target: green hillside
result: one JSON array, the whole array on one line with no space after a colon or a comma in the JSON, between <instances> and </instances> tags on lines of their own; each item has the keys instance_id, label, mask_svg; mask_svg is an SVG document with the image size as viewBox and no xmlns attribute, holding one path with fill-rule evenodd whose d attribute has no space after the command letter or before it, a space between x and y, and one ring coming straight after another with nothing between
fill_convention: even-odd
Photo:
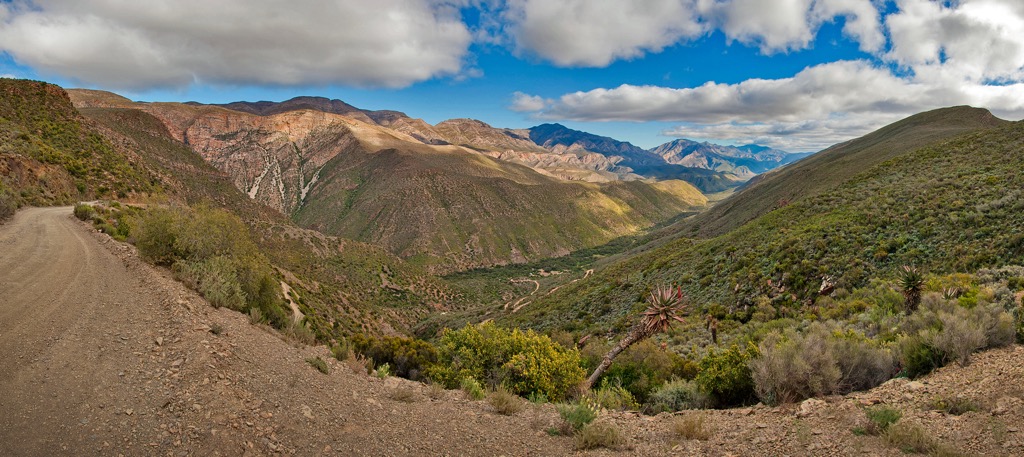
<instances>
[{"instance_id":1,"label":"green hillside","mask_svg":"<svg viewBox=\"0 0 1024 457\"><path fill-rule=\"evenodd\" d=\"M770 303L774 312L808 310L815 311L823 276L833 277L837 290L851 291L866 286L873 278L892 279L901 265L913 265L932 274L975 271L982 268L1024 263L1024 166L1024 123L1018 122L961 136L886 160L872 167L845 171L852 177L832 190L792 202L724 235L705 240L679 239L605 267L587 279L569 284L549 296L541 297L521 312L507 317L508 322L535 327L575 329L623 325L623 320L653 285L667 283L681 284L700 310L717 310L722 317L745 322L759 305ZM923 126L925 131L949 131L942 120L934 129ZM893 127L871 134L877 139Z\"/></svg>"},{"instance_id":2,"label":"green hillside","mask_svg":"<svg viewBox=\"0 0 1024 457\"><path fill-rule=\"evenodd\" d=\"M72 105L66 93L60 87L41 82L0 78L0 190L13 205L67 203L83 198L136 196L159 190L158 186L136 157L117 153L106 139L92 131Z\"/></svg>"},{"instance_id":3,"label":"green hillside","mask_svg":"<svg viewBox=\"0 0 1024 457\"><path fill-rule=\"evenodd\" d=\"M318 185L311 191L306 204L292 216L300 224L323 232L377 244L403 257L414 259L443 271L519 261L567 253L572 250L601 244L615 237L634 232L704 203L704 197L689 184L679 182L679 186L656 185L640 182L621 182L605 184L569 183L547 178L525 167L502 162L480 155L408 147L367 153L357 147L337 156L322 169Z\"/></svg>"},{"instance_id":4,"label":"green hillside","mask_svg":"<svg viewBox=\"0 0 1024 457\"><path fill-rule=\"evenodd\" d=\"M241 217L254 235L258 247L297 294L299 306L313 330L323 338L360 331L375 334L384 331L405 332L413 324L437 309L446 306L454 299L443 283L378 247L332 237L298 227L282 215L250 199L234 186L229 176L215 169L189 148L171 137L163 123L147 113L133 109L107 108L86 108L81 111L98 124L101 133L110 138L124 150L134 151L161 178L169 201L180 200L191 205L210 205L227 210Z\"/></svg>"},{"instance_id":5,"label":"green hillside","mask_svg":"<svg viewBox=\"0 0 1024 457\"><path fill-rule=\"evenodd\" d=\"M696 217L664 230L661 234L672 236L677 233L687 236L711 237L726 233L778 207L805 199L833 189L847 181L857 174L878 164L919 148L967 132L999 126L1006 122L995 117L987 110L961 106L934 110L915 115L853 140L838 144L788 166L755 177L729 198Z\"/></svg>"}]
</instances>

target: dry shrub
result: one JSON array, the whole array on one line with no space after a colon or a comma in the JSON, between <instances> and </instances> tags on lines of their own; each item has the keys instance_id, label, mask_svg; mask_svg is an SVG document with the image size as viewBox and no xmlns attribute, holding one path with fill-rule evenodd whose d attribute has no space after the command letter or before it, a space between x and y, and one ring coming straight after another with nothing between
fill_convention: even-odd
<instances>
[{"instance_id":1,"label":"dry shrub","mask_svg":"<svg viewBox=\"0 0 1024 457\"><path fill-rule=\"evenodd\" d=\"M940 457L947 457L959 456L963 454L941 442L930 434L921 425L910 422L899 422L889 427L883 435L888 444L906 453L917 453Z\"/></svg>"},{"instance_id":2,"label":"dry shrub","mask_svg":"<svg viewBox=\"0 0 1024 457\"><path fill-rule=\"evenodd\" d=\"M758 397L766 403L775 404L794 402L807 398L832 394L840 394L876 386L888 379L895 373L895 359L887 350L876 347L860 334L849 332L842 334L832 333L825 325L815 324L803 335L791 331L784 334L774 333L765 338L759 346L760 355L751 360L750 366Z\"/></svg>"},{"instance_id":3,"label":"dry shrub","mask_svg":"<svg viewBox=\"0 0 1024 457\"><path fill-rule=\"evenodd\" d=\"M319 371L324 374L329 374L329 367L326 362L318 356L314 357L306 358L306 362L311 366L315 368Z\"/></svg>"},{"instance_id":4,"label":"dry shrub","mask_svg":"<svg viewBox=\"0 0 1024 457\"><path fill-rule=\"evenodd\" d=\"M689 414L679 417L672 421L671 429L674 435L685 440L705 440L709 439L711 435L711 431L707 424L707 417L703 414Z\"/></svg>"},{"instance_id":5,"label":"dry shrub","mask_svg":"<svg viewBox=\"0 0 1024 457\"><path fill-rule=\"evenodd\" d=\"M427 393L428 397L433 400L438 400L444 398L446 390L442 385L434 383L430 383Z\"/></svg>"},{"instance_id":6,"label":"dry shrub","mask_svg":"<svg viewBox=\"0 0 1024 457\"><path fill-rule=\"evenodd\" d=\"M598 448L602 447L615 450L619 450L626 447L627 439L620 429L613 424L603 420L591 423L582 428L575 436L575 445L578 450L585 450Z\"/></svg>"},{"instance_id":7,"label":"dry shrub","mask_svg":"<svg viewBox=\"0 0 1024 457\"><path fill-rule=\"evenodd\" d=\"M521 398L511 393L503 386L499 386L496 390L490 393L487 398L487 401L496 412L500 414L509 416L514 415L522 411L525 407L525 401Z\"/></svg>"},{"instance_id":8,"label":"dry shrub","mask_svg":"<svg viewBox=\"0 0 1024 457\"><path fill-rule=\"evenodd\" d=\"M706 409L712 406L712 399L700 390L693 380L675 380L665 384L650 396L649 408L651 413L672 412L690 409Z\"/></svg>"},{"instance_id":9,"label":"dry shrub","mask_svg":"<svg viewBox=\"0 0 1024 457\"><path fill-rule=\"evenodd\" d=\"M417 396L415 392L412 388L406 387L396 387L389 392L388 397L393 400L401 402L410 403L415 402Z\"/></svg>"}]
</instances>

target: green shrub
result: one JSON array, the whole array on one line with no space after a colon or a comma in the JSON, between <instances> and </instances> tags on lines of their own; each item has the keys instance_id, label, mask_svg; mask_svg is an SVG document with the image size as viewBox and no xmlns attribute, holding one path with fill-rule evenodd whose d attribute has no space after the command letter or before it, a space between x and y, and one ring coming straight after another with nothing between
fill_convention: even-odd
<instances>
[{"instance_id":1,"label":"green shrub","mask_svg":"<svg viewBox=\"0 0 1024 457\"><path fill-rule=\"evenodd\" d=\"M10 192L0 183L0 221L2 221L14 215L14 214L18 208L18 202L14 194Z\"/></svg>"},{"instance_id":2,"label":"green shrub","mask_svg":"<svg viewBox=\"0 0 1024 457\"><path fill-rule=\"evenodd\" d=\"M629 391L618 385L605 385L597 389L592 390L585 395L599 407L610 410L620 410L620 411L637 409L639 405Z\"/></svg>"},{"instance_id":3,"label":"green shrub","mask_svg":"<svg viewBox=\"0 0 1024 457\"><path fill-rule=\"evenodd\" d=\"M390 336L374 337L361 334L357 334L351 337L351 343L354 350L365 357L372 359L375 364L388 363L392 370L393 375L413 380L422 380L427 368L437 362L437 350L429 342L410 338Z\"/></svg>"},{"instance_id":4,"label":"green shrub","mask_svg":"<svg viewBox=\"0 0 1024 457\"><path fill-rule=\"evenodd\" d=\"M248 313L252 309L258 309L261 316L280 329L286 329L290 322L290 314L285 311L280 289L269 261L260 253L244 224L235 216L225 211L201 207L195 210L185 207L151 208L132 218L120 218L118 230L130 228L132 238L144 258L158 265L171 266L182 281L198 291L215 306L222 306Z\"/></svg>"},{"instance_id":5,"label":"green shrub","mask_svg":"<svg viewBox=\"0 0 1024 457\"><path fill-rule=\"evenodd\" d=\"M716 352L710 352L699 362L699 371L695 379L696 384L701 391L710 395L719 406L728 406L737 405L749 402L755 397L754 384L748 362L758 354L758 348L749 342L747 347L743 349L734 344L730 348Z\"/></svg>"},{"instance_id":6,"label":"green shrub","mask_svg":"<svg viewBox=\"0 0 1024 457\"><path fill-rule=\"evenodd\" d=\"M672 412L691 409L704 409L712 406L712 399L698 388L695 382L691 380L675 380L665 384L650 397L648 409L651 413L656 414L662 412Z\"/></svg>"},{"instance_id":7,"label":"green shrub","mask_svg":"<svg viewBox=\"0 0 1024 457\"><path fill-rule=\"evenodd\" d=\"M546 336L537 334L531 330L523 331L518 329L508 330L489 322L476 326L468 325L459 331L446 330L437 344L439 362L429 370L429 378L453 388L464 378L472 378L483 384L506 386L513 393L523 396L542 392L548 399L559 400L565 398L568 392L583 381L585 373L581 366L578 350L563 348Z\"/></svg>"},{"instance_id":8,"label":"green shrub","mask_svg":"<svg viewBox=\"0 0 1024 457\"><path fill-rule=\"evenodd\" d=\"M326 362L318 356L314 357L306 358L306 362L311 366L315 368L319 371L324 374L329 374L329 367Z\"/></svg>"},{"instance_id":9,"label":"green shrub","mask_svg":"<svg viewBox=\"0 0 1024 457\"><path fill-rule=\"evenodd\" d=\"M627 439L623 432L612 423L605 421L598 421L585 426L575 435L575 443L576 449L581 450L595 449L600 447L616 450L622 449L627 444Z\"/></svg>"},{"instance_id":10,"label":"green shrub","mask_svg":"<svg viewBox=\"0 0 1024 457\"><path fill-rule=\"evenodd\" d=\"M73 212L74 216L80 220L85 221L91 221L96 214L96 211L94 207L90 205L82 203L79 203L74 206Z\"/></svg>"},{"instance_id":11,"label":"green shrub","mask_svg":"<svg viewBox=\"0 0 1024 457\"><path fill-rule=\"evenodd\" d=\"M562 435L570 435L576 433L588 424L594 421L598 415L598 407L586 401L567 404L559 404L556 408L563 422L561 429Z\"/></svg>"},{"instance_id":12,"label":"green shrub","mask_svg":"<svg viewBox=\"0 0 1024 457\"><path fill-rule=\"evenodd\" d=\"M470 377L468 377L461 380L459 387L471 400L481 400L485 398L485 391L478 381Z\"/></svg>"},{"instance_id":13,"label":"green shrub","mask_svg":"<svg viewBox=\"0 0 1024 457\"><path fill-rule=\"evenodd\" d=\"M937 368L942 366L944 357L942 352L930 344L931 336L926 332L922 334L911 335L901 338L899 342L899 348L900 360L904 374L911 378L916 378L927 374Z\"/></svg>"},{"instance_id":14,"label":"green shrub","mask_svg":"<svg viewBox=\"0 0 1024 457\"><path fill-rule=\"evenodd\" d=\"M879 406L866 409L865 413L868 420L868 425L866 429L867 434L874 435L879 435L883 433L893 424L899 421L902 416L901 412L893 408L886 406Z\"/></svg>"},{"instance_id":15,"label":"green shrub","mask_svg":"<svg viewBox=\"0 0 1024 457\"><path fill-rule=\"evenodd\" d=\"M650 395L660 386L674 378L692 379L696 372L696 365L673 352L662 348L656 341L644 340L629 347L615 359L613 363L598 380L598 384L609 383L618 385L627 390L639 403L647 402ZM590 343L582 351L586 366L589 370L597 366L610 347L607 343Z\"/></svg>"},{"instance_id":16,"label":"green shrub","mask_svg":"<svg viewBox=\"0 0 1024 457\"><path fill-rule=\"evenodd\" d=\"M391 371L390 366L387 362L378 366L375 371L376 376L381 379L385 379L391 375ZM370 361L370 362L372 366L372 361Z\"/></svg>"}]
</instances>

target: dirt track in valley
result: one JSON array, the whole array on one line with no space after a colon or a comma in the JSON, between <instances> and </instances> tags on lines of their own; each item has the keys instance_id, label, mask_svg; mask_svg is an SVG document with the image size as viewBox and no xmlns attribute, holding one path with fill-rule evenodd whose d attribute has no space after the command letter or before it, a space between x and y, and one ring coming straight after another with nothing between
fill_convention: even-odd
<instances>
[{"instance_id":1,"label":"dirt track in valley","mask_svg":"<svg viewBox=\"0 0 1024 457\"><path fill-rule=\"evenodd\" d=\"M904 411L904 419L922 423L933 435L971 455L1024 455L1024 387L1024 348L1017 346L979 353L970 367L946 367L917 383L896 379L872 391L776 408L762 407L703 412L713 433L707 441L681 440L669 431L674 416L639 417L631 412L606 413L603 418L619 426L629 441L626 450L573 451L572 438L548 436L544 431L558 421L553 406L532 407L512 417L495 414L486 403L466 400L461 392L448 391L433 399L427 386L395 378L383 380L354 372L348 365L331 359L326 348L299 346L227 309L214 309L163 271L139 261L131 246L114 241L74 219L66 208L25 208L0 228L0 456L99 455L440 455L496 456L603 455L904 455L873 436L855 436L850 430L863 420L863 404L885 403ZM983 405L983 410L954 417L927 409L934 398L966 395ZM304 361L315 355L327 360L331 373L323 376ZM399 391L411 393L410 402L393 399Z\"/></svg>"}]
</instances>

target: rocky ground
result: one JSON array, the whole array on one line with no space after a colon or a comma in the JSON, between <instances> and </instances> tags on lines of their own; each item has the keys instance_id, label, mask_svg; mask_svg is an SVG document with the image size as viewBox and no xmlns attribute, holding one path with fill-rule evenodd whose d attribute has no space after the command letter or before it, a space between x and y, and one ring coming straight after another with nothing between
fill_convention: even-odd
<instances>
[{"instance_id":1,"label":"rocky ground","mask_svg":"<svg viewBox=\"0 0 1024 457\"><path fill-rule=\"evenodd\" d=\"M970 367L949 366L919 381L895 380L869 392L807 401L798 405L641 416L632 413L606 412L599 420L612 422L624 432L627 444L616 450L575 451L573 438L550 435L544 431L556 425L559 417L551 405L531 406L512 416L498 415L486 402L467 400L461 392L441 390L396 378L380 379L367 375L360 366L334 360L325 347L300 346L230 310L213 308L162 270L140 262L131 246L114 241L72 218L70 208L25 209L0 227L0 423L0 455L539 455L834 455L895 456L904 454L876 436L859 436L851 430L865 424L864 406L884 404L903 411L903 420L919 423L935 438L968 455L1024 455L1024 347L1016 346L977 354ZM704 415L709 436L706 440L686 439L673 432L673 424L693 414ZM980 409L957 416L931 409L935 400L959 397L971 399ZM325 360L330 372L324 375L305 361L313 356Z\"/></svg>"}]
</instances>

